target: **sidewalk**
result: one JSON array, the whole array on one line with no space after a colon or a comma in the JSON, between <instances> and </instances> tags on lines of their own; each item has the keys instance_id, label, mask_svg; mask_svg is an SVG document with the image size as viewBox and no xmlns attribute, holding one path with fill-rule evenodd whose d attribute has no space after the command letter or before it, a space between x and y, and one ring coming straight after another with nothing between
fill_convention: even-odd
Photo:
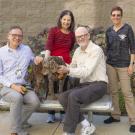
<instances>
[{"instance_id":1,"label":"sidewalk","mask_svg":"<svg viewBox=\"0 0 135 135\"><path fill-rule=\"evenodd\" d=\"M103 124L103 120L107 118L109 116L95 115L94 116L94 125L96 125L96 133L93 135L135 135L135 133L131 133L127 130L129 130L128 118L126 116L122 116L121 118L121 122L120 123L116 123L108 125ZM51 124L45 123L45 122L47 118L47 114L45 113L34 113L30 119L29 122L33 124L33 127L29 129L28 128L28 133L29 131L30 135L62 135L62 124L59 125L59 122L53 123L55 124ZM9 126L9 112L0 112L0 135L10 135ZM78 126L76 135L79 135L79 132L80 126ZM56 116L58 117L58 113ZM56 131L56 132L53 131L57 130Z\"/></svg>"}]
</instances>

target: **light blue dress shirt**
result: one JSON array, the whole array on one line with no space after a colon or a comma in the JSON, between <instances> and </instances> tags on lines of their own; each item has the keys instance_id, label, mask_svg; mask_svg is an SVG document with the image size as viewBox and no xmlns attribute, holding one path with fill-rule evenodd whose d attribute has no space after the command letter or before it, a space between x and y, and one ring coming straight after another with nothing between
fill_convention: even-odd
<instances>
[{"instance_id":1,"label":"light blue dress shirt","mask_svg":"<svg viewBox=\"0 0 135 135\"><path fill-rule=\"evenodd\" d=\"M33 62L34 58L34 53L33 55L32 51L29 46L22 44L21 43L17 49L12 49L7 45L3 47L0 48L0 83L1 83L5 86L10 87L10 85L14 83L17 84L25 84L27 83L25 79L25 78L27 74L27 69L31 62Z\"/></svg>"}]
</instances>

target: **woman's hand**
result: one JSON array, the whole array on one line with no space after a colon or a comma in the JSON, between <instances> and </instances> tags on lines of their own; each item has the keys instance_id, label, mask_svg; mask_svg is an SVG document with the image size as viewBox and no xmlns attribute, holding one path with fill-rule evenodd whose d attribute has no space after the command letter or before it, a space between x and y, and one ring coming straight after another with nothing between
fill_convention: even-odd
<instances>
[{"instance_id":1,"label":"woman's hand","mask_svg":"<svg viewBox=\"0 0 135 135\"><path fill-rule=\"evenodd\" d=\"M43 57L39 56L36 56L34 59L34 63L37 65L43 61Z\"/></svg>"},{"instance_id":2,"label":"woman's hand","mask_svg":"<svg viewBox=\"0 0 135 135\"><path fill-rule=\"evenodd\" d=\"M128 68L128 71L127 71L129 75L132 75L133 74L134 66L133 64L130 64Z\"/></svg>"}]
</instances>

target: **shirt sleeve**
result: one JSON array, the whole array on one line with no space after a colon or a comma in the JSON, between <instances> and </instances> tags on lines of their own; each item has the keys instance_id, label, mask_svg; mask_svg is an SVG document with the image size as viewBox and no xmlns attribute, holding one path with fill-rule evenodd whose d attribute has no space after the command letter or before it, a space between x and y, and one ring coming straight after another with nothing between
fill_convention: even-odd
<instances>
[{"instance_id":1,"label":"shirt sleeve","mask_svg":"<svg viewBox=\"0 0 135 135\"><path fill-rule=\"evenodd\" d=\"M128 33L129 45L131 54L135 54L135 40L134 33L131 26L130 25Z\"/></svg>"},{"instance_id":2,"label":"shirt sleeve","mask_svg":"<svg viewBox=\"0 0 135 135\"><path fill-rule=\"evenodd\" d=\"M87 64L86 62L83 66L82 64L80 67L73 68L75 67L70 67L70 71L69 75L74 77L81 78L86 78L90 76L91 76L91 75L100 61L101 58L105 56L103 56L103 50L102 52L101 48L98 49L94 51L97 51L92 53L94 54L89 54L91 55L87 62ZM77 64L76 63L74 59L73 65Z\"/></svg>"},{"instance_id":3,"label":"shirt sleeve","mask_svg":"<svg viewBox=\"0 0 135 135\"><path fill-rule=\"evenodd\" d=\"M29 48L29 52L31 60L30 58L30 64L33 64L34 62L34 60L35 56L30 47Z\"/></svg>"},{"instance_id":4,"label":"shirt sleeve","mask_svg":"<svg viewBox=\"0 0 135 135\"><path fill-rule=\"evenodd\" d=\"M55 34L54 29L55 28L51 28L48 34L48 38L46 43L45 46L45 50L50 50L51 52L53 47L54 41L54 36L55 38L54 34L55 36L54 32Z\"/></svg>"},{"instance_id":5,"label":"shirt sleeve","mask_svg":"<svg viewBox=\"0 0 135 135\"><path fill-rule=\"evenodd\" d=\"M3 69L2 60L0 58L0 83L1 83L5 86L10 87L11 83L12 84L3 74Z\"/></svg>"}]
</instances>

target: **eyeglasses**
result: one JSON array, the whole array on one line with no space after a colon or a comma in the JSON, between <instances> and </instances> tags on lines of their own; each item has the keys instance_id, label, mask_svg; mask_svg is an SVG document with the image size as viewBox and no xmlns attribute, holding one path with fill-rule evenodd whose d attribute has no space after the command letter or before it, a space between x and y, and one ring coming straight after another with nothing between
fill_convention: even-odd
<instances>
[{"instance_id":1,"label":"eyeglasses","mask_svg":"<svg viewBox=\"0 0 135 135\"><path fill-rule=\"evenodd\" d=\"M23 36L24 35L14 34L9 34L14 38L18 38L16 37L22 38Z\"/></svg>"},{"instance_id":2,"label":"eyeglasses","mask_svg":"<svg viewBox=\"0 0 135 135\"><path fill-rule=\"evenodd\" d=\"M84 38L89 34L87 33L79 36L76 36L77 41L78 40Z\"/></svg>"},{"instance_id":3,"label":"eyeglasses","mask_svg":"<svg viewBox=\"0 0 135 135\"><path fill-rule=\"evenodd\" d=\"M115 17L121 17L121 14L113 14L110 16Z\"/></svg>"}]
</instances>

